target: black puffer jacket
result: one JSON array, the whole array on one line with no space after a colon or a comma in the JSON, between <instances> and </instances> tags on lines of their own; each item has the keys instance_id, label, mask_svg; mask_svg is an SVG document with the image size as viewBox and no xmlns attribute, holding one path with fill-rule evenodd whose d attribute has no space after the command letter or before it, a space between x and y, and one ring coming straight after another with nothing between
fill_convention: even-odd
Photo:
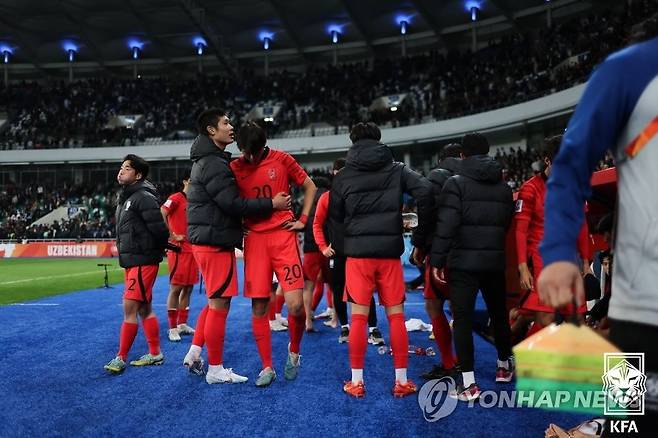
<instances>
[{"instance_id":1,"label":"black puffer jacket","mask_svg":"<svg viewBox=\"0 0 658 438\"><path fill-rule=\"evenodd\" d=\"M328 191L326 188L318 188L314 197L312 207L308 215L308 219L304 231L304 239L303 250L305 253L310 252L318 252L319 248L314 238L313 233L313 225L318 202L319 199L322 194ZM325 223L324 228L326 229L328 228L327 223Z\"/></svg>"},{"instance_id":2,"label":"black puffer jacket","mask_svg":"<svg viewBox=\"0 0 658 438\"><path fill-rule=\"evenodd\" d=\"M120 194L116 212L116 223L117 247L119 255L119 263L121 267L126 268L145 265L158 265L162 260L165 247L169 236L169 232L160 211L157 190L149 181L139 181L131 185L124 187Z\"/></svg>"},{"instance_id":3,"label":"black puffer jacket","mask_svg":"<svg viewBox=\"0 0 658 438\"><path fill-rule=\"evenodd\" d=\"M484 155L475 155L460 161L459 175L451 177L445 182L440 198L438 209L438 221L432 245L431 265L437 267L447 266L451 270L474 271L500 271L505 269L505 246L506 236L513 214L513 201L511 188L502 180L502 166L491 157Z\"/></svg>"},{"instance_id":4,"label":"black puffer jacket","mask_svg":"<svg viewBox=\"0 0 658 438\"><path fill-rule=\"evenodd\" d=\"M250 199L241 198L236 184L235 177L229 166L230 154L220 150L206 135L200 135L195 140L191 148L191 159L193 163L191 174L190 184L187 195L188 203L187 215L188 219L188 233L190 244L206 245L229 249L242 246L243 235L242 226L242 217L247 216L266 215L272 213L272 200L268 198Z\"/></svg>"},{"instance_id":5,"label":"black puffer jacket","mask_svg":"<svg viewBox=\"0 0 658 438\"><path fill-rule=\"evenodd\" d=\"M435 206L439 206L440 195L445 182L451 177L457 174L460 166L461 160L453 157L448 157L441 161L436 168L431 171L428 176L428 180L432 183L432 192ZM431 246L433 236L431 233L428 237L426 248L428 251ZM436 223L436 216L433 216L432 223Z\"/></svg>"},{"instance_id":6,"label":"black puffer jacket","mask_svg":"<svg viewBox=\"0 0 658 438\"><path fill-rule=\"evenodd\" d=\"M356 142L350 149L346 158L346 166L335 176L330 197L329 214L336 222L344 224L344 254L349 257L366 258L399 258L404 250L402 235L403 228L401 210L403 193L408 193L416 200L419 223L412 236L412 243L416 246L424 246L428 235L431 231L434 205L431 193L431 185L428 180L399 162L394 162L391 150L385 145L370 139Z\"/></svg>"}]
</instances>

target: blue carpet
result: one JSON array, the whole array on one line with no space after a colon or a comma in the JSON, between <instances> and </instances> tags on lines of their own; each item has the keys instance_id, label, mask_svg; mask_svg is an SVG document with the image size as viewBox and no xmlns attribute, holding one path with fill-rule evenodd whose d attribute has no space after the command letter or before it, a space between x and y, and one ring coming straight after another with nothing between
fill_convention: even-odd
<instances>
[{"instance_id":1,"label":"blue carpet","mask_svg":"<svg viewBox=\"0 0 658 438\"><path fill-rule=\"evenodd\" d=\"M251 381L242 385L207 385L203 379L191 375L180 365L190 343L189 337L176 345L165 340L167 277L159 277L154 292L154 308L159 317L165 364L159 367L129 368L120 376L108 376L101 367L116 354L122 312L120 288L88 290L18 305L0 307L1 332L0 337L0 436L241 436L300 436L334 434L341 436L420 436L539 437L550 422L570 427L583 420L583 416L527 409L469 407L461 403L451 415L435 423L425 422L416 397L395 400L390 394L393 377L392 358L388 355L379 355L374 347L368 346L365 375L367 394L363 400L351 399L341 392L342 381L349 378L347 344L337 344L338 332L316 322L319 333L306 336L302 344L302 369L298 379L291 383L285 381L282 374L288 337L287 332L273 334L274 361L280 377L269 389L258 389L253 386L260 364L251 333L250 303L241 297L234 300L228 320L224 359L226 365L249 377ZM513 389L513 385L497 386L494 382L495 352L492 346L475 335L477 377L482 389ZM418 375L432 366L436 358L410 356L409 375L418 384L424 383ZM421 293L408 293L407 316L427 320ZM129 356L132 360L147 351L141 327ZM194 290L190 317L193 323L206 299ZM427 333L409 333L410 344L426 347L435 344L427 339ZM380 326L386 337L388 333L383 310L379 307Z\"/></svg>"}]
</instances>

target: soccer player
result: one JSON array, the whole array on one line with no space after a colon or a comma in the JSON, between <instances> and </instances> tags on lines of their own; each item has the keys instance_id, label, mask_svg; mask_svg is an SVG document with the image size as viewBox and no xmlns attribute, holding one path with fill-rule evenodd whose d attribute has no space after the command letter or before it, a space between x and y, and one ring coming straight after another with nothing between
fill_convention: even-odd
<instances>
[{"instance_id":1,"label":"soccer player","mask_svg":"<svg viewBox=\"0 0 658 438\"><path fill-rule=\"evenodd\" d=\"M617 218L615 230L612 295L609 303L610 339L625 352L644 353L647 392L644 396L645 415L632 417L641 436L654 436L658 427L658 344L658 289L655 282L658 277L658 205L656 201L658 148L658 64L658 15L653 15L633 38L639 42L610 55L593 73L566 130L560 151L553 162L553 168L547 184L545 230L540 250L544 266L537 283L541 301L558 308L567 305L575 298L579 304L586 300L580 266L575 263L577 235L584 220L583 204L591 193L590 179L597 162L608 150L612 150L616 160L618 181ZM601 436L617 436L606 429Z\"/></svg>"},{"instance_id":2,"label":"soccer player","mask_svg":"<svg viewBox=\"0 0 658 438\"><path fill-rule=\"evenodd\" d=\"M526 181L520 188L516 204L515 221L516 225L515 238L521 289L527 292L522 299L521 309L534 313L535 322L531 331L535 332L555 321L556 309L541 301L535 287L535 281L539 276L542 269L542 263L539 251L539 244L544 234L544 203L546 192L546 182L551 173L553 159L559 151L563 136L559 135L545 139L542 154L542 172ZM584 222L579 233L578 244L579 251L582 261L582 269L584 274L591 273L590 263L592 255L588 240L589 234L587 223ZM577 313L582 317L587 310L585 303L577 308ZM575 311L570 305L561 310L563 314L570 315Z\"/></svg>"},{"instance_id":3,"label":"soccer player","mask_svg":"<svg viewBox=\"0 0 658 438\"><path fill-rule=\"evenodd\" d=\"M236 177L241 196L248 199L262 200L271 198L273 194L279 192L288 193L292 184L303 187L304 203L300 217L296 219L291 210L279 211L262 218L245 218L244 225L247 231L244 241L245 281L245 296L252 299L252 328L263 367L255 384L261 388L270 385L276 377L272 362L271 335L267 313L270 300L272 274L275 273L283 292L288 311L288 331L290 340L284 374L285 380L294 380L299 372L300 362L300 343L304 332L305 316L302 291L304 286L302 266L297 239L297 232L304 229L316 191L315 185L298 163L289 154L268 148L265 131L254 122L247 122L241 127L238 137L238 146L242 153L242 157L232 162L231 167Z\"/></svg>"},{"instance_id":4,"label":"soccer player","mask_svg":"<svg viewBox=\"0 0 658 438\"><path fill-rule=\"evenodd\" d=\"M201 364L200 354L202 345L207 344L209 365L206 380L209 384L220 383L242 383L249 379L223 367L223 350L226 321L232 297L237 295L237 285L235 248L241 246L243 238L242 218L246 216L270 215L272 210L290 209L290 197L280 192L270 198L246 199L240 198L234 176L229 165L230 154L224 150L233 141L234 131L226 112L220 109L213 108L204 111L198 116L197 125L199 133L191 148L191 158L193 163L188 191L188 235L194 256L205 281L208 303L199 316L192 345L183 362L192 371L199 369Z\"/></svg>"},{"instance_id":5,"label":"soccer player","mask_svg":"<svg viewBox=\"0 0 658 438\"><path fill-rule=\"evenodd\" d=\"M426 379L439 379L447 375L453 375L456 371L456 359L453 352L452 337L452 331L444 312L444 302L449 299L449 290L447 286L439 287L440 282L432 278L429 260L426 256L432 242L428 242L428 248L423 248L423 251L416 251L411 255L415 265L424 267L424 294L426 311L432 322L432 331L441 355L442 363L435 365L433 369L420 376ZM435 205L438 205L441 192L446 180L458 173L461 153L462 149L460 144L454 143L445 146L441 152L442 159L437 168L431 171L428 178L432 184Z\"/></svg>"},{"instance_id":6,"label":"soccer player","mask_svg":"<svg viewBox=\"0 0 658 438\"><path fill-rule=\"evenodd\" d=\"M121 327L119 349L117 356L104 367L106 371L117 374L123 372L126 367L127 356L133 343L138 330L137 317L140 316L150 352L129 364L136 366L161 365L165 360L160 348L159 328L157 319L151 304L153 287L163 255L169 233L159 210L158 194L154 186L148 181L149 165L143 158L130 154L124 157L116 180L122 187L116 212L116 232L120 266L125 269L125 286L123 299L124 321Z\"/></svg>"},{"instance_id":7,"label":"soccer player","mask_svg":"<svg viewBox=\"0 0 658 438\"><path fill-rule=\"evenodd\" d=\"M342 250L343 246L343 225L331 220L328 216L328 209L330 192L324 192L318 200L314 220L312 225L314 238L323 256L330 259L329 263L334 307L341 327L341 331L338 339L338 343L347 343L349 336L349 324L346 303L344 299L345 281L345 270L346 258ZM368 315L368 322L369 330L368 343L375 345L380 345L385 343L383 336L377 326L377 318L374 295L370 302L370 309ZM345 158L339 158L334 161L332 171L334 176L345 167Z\"/></svg>"},{"instance_id":8,"label":"soccer player","mask_svg":"<svg viewBox=\"0 0 658 438\"><path fill-rule=\"evenodd\" d=\"M331 187L331 183L327 178L321 177L316 177L312 179L317 189L313 199L312 206L308 216L308 221L304 230L304 242L303 246L304 258L303 262L304 286L303 294L305 311L306 315L305 328L307 332L314 332L313 321L314 303L316 283L320 285L325 281L330 281L329 262L319 250L318 246L313 236L313 221L315 216L318 200L322 194L327 193ZM321 274L321 280L317 280ZM320 299L323 292L320 292Z\"/></svg>"},{"instance_id":9,"label":"soccer player","mask_svg":"<svg viewBox=\"0 0 658 438\"><path fill-rule=\"evenodd\" d=\"M456 352L460 363L462 382L449 396L464 401L476 400L480 395L480 390L475 381L472 328L476 297L481 290L491 320L498 357L496 373L496 381L510 381L513 374L510 328L506 307L505 274L505 246L507 231L511 223L514 209L512 191L502 178L502 166L488 155L490 148L487 138L479 133L468 133L461 139L462 151L458 174L447 179L441 191L437 213L437 222L431 248L430 263L434 272L442 270L447 277L450 287L450 297L454 320L453 326Z\"/></svg>"},{"instance_id":10,"label":"soccer player","mask_svg":"<svg viewBox=\"0 0 658 438\"><path fill-rule=\"evenodd\" d=\"M346 166L334 178L329 201L329 213L333 221L344 224L344 253L347 257L345 297L351 304L352 314L349 338L349 354L352 377L343 387L344 392L354 397L363 397L365 393L363 370L367 344L366 325L374 288L378 291L380 303L385 306L390 328L391 346L395 371L395 382L392 393L396 398L413 394L417 389L414 383L407 378L408 340L404 317L405 287L400 257L404 250L402 234L402 193L408 193L417 200L419 223L412 236L413 246L424 247L430 233L434 205L429 181L399 162L395 162L388 146L380 143L381 131L373 122L356 124L349 134L353 144L347 155Z\"/></svg>"},{"instance_id":11,"label":"soccer player","mask_svg":"<svg viewBox=\"0 0 658 438\"><path fill-rule=\"evenodd\" d=\"M170 277L170 289L167 301L169 329L168 334L169 341L178 342L182 339L179 335L193 335L194 331L187 323L191 293L194 286L198 281L198 269L192 253L192 249L187 238L187 192L189 187L190 173L188 169L184 174L182 180L183 189L171 195L161 207L161 211L170 233L170 242L180 248L180 253L171 250L167 252L168 266Z\"/></svg>"}]
</instances>

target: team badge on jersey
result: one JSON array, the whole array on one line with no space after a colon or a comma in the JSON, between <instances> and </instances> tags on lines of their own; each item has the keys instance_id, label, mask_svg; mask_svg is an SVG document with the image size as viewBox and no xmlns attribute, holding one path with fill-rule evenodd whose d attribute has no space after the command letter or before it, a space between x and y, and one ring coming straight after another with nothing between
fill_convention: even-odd
<instances>
[{"instance_id":1,"label":"team badge on jersey","mask_svg":"<svg viewBox=\"0 0 658 438\"><path fill-rule=\"evenodd\" d=\"M516 201L515 212L518 213L522 211L523 205L523 199L522 201L521 199Z\"/></svg>"},{"instance_id":2,"label":"team badge on jersey","mask_svg":"<svg viewBox=\"0 0 658 438\"><path fill-rule=\"evenodd\" d=\"M275 168L271 168L269 169L268 170L268 177L272 180L276 179L277 173Z\"/></svg>"}]
</instances>

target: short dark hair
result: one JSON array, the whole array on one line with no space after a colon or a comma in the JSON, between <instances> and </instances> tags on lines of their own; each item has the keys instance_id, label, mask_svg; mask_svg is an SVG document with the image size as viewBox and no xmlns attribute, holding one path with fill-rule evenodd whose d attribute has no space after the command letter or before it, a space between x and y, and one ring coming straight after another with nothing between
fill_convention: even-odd
<instances>
[{"instance_id":1,"label":"short dark hair","mask_svg":"<svg viewBox=\"0 0 658 438\"><path fill-rule=\"evenodd\" d=\"M369 139L377 141L381 140L381 131L375 123L371 122L364 123L360 122L353 126L350 132L350 140L354 143L360 140Z\"/></svg>"},{"instance_id":2,"label":"short dark hair","mask_svg":"<svg viewBox=\"0 0 658 438\"><path fill-rule=\"evenodd\" d=\"M597 233L602 234L606 232L612 232L614 225L614 213L608 213L602 217L597 224L596 229Z\"/></svg>"},{"instance_id":3,"label":"short dark hair","mask_svg":"<svg viewBox=\"0 0 658 438\"><path fill-rule=\"evenodd\" d=\"M544 143L542 147L541 154L542 154L541 158L543 159L548 158L551 162L559 152L563 137L562 135L557 135L549 137L544 139Z\"/></svg>"},{"instance_id":4,"label":"short dark hair","mask_svg":"<svg viewBox=\"0 0 658 438\"><path fill-rule=\"evenodd\" d=\"M468 133L463 136L461 142L463 155L467 157L475 155L485 155L489 153L490 146L488 141L486 137L482 134L478 132L471 132L473 133Z\"/></svg>"},{"instance_id":5,"label":"short dark hair","mask_svg":"<svg viewBox=\"0 0 658 438\"><path fill-rule=\"evenodd\" d=\"M191 177L191 168L188 167L183 170L182 176L181 180L189 180Z\"/></svg>"},{"instance_id":6,"label":"short dark hair","mask_svg":"<svg viewBox=\"0 0 658 438\"><path fill-rule=\"evenodd\" d=\"M141 157L133 154L128 154L122 159L122 164L127 161L130 161L130 164L133 169L142 176L142 180L145 180L148 176L150 168L148 162Z\"/></svg>"},{"instance_id":7,"label":"short dark hair","mask_svg":"<svg viewBox=\"0 0 658 438\"><path fill-rule=\"evenodd\" d=\"M331 183L329 179L325 177L319 176L315 177L313 177L312 180L318 189L319 188L330 189L331 187Z\"/></svg>"},{"instance_id":8,"label":"short dark hair","mask_svg":"<svg viewBox=\"0 0 658 438\"><path fill-rule=\"evenodd\" d=\"M264 129L255 122L251 121L248 121L241 126L237 136L237 145L239 150L253 154L261 150L265 147L267 141L267 137Z\"/></svg>"},{"instance_id":9,"label":"short dark hair","mask_svg":"<svg viewBox=\"0 0 658 438\"><path fill-rule=\"evenodd\" d=\"M205 110L200 113L197 119L197 129L199 134L208 135L207 127L210 126L217 126L217 125L222 116L227 116L227 112L225 110L218 108L211 108Z\"/></svg>"},{"instance_id":10,"label":"short dark hair","mask_svg":"<svg viewBox=\"0 0 658 438\"><path fill-rule=\"evenodd\" d=\"M333 163L333 169L334 171L338 171L345 167L346 163L346 159L341 157L342 158L337 158Z\"/></svg>"},{"instance_id":11,"label":"short dark hair","mask_svg":"<svg viewBox=\"0 0 658 438\"><path fill-rule=\"evenodd\" d=\"M462 151L462 145L458 143L451 143L445 146L444 146L439 155L441 160L443 159L451 157L455 158L459 158Z\"/></svg>"}]
</instances>

